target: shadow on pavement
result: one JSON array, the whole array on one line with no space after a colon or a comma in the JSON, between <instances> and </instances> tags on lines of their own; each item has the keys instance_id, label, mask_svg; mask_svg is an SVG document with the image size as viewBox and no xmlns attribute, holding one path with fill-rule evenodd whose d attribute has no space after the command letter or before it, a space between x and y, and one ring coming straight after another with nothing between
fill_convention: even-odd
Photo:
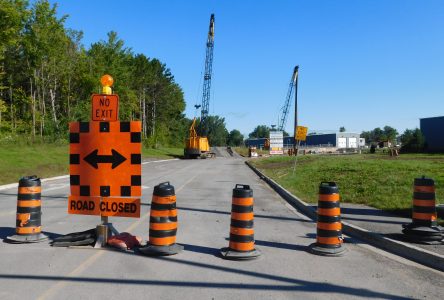
<instances>
[{"instance_id":1,"label":"shadow on pavement","mask_svg":"<svg viewBox=\"0 0 444 300\"><path fill-rule=\"evenodd\" d=\"M200 268L229 273L270 280L270 284L229 283L225 282L175 281L154 280L111 278L64 276L9 274L0 274L0 279L9 280L42 280L60 282L71 282L94 283L157 286L191 287L200 288L228 289L251 290L288 291L313 292L324 292L364 297L368 298L389 299L409 299L411 298L360 288L354 288L330 283L310 281L242 269L185 260L169 256L165 257L148 257L144 256L148 259L154 259L163 260L167 263L175 263ZM214 255L219 249L202 246L182 244L189 251ZM267 246L275 246L286 248L295 249L293 245L263 241L259 241L258 245ZM117 251L120 253L128 255L135 255L126 251ZM306 247L300 246L296 246L297 250L306 250Z\"/></svg>"},{"instance_id":2,"label":"shadow on pavement","mask_svg":"<svg viewBox=\"0 0 444 300\"><path fill-rule=\"evenodd\" d=\"M180 245L184 246L184 250L198 253L213 255L217 257L219 257L221 256L220 251L220 250L221 249L195 245L180 243Z\"/></svg>"},{"instance_id":3,"label":"shadow on pavement","mask_svg":"<svg viewBox=\"0 0 444 300\"><path fill-rule=\"evenodd\" d=\"M341 206L341 214L360 215L372 216L393 217L397 217L392 213L395 211L392 211L388 212L377 209L365 208L355 208L345 207ZM311 205L312 208L317 209L317 205Z\"/></svg>"},{"instance_id":4,"label":"shadow on pavement","mask_svg":"<svg viewBox=\"0 0 444 300\"><path fill-rule=\"evenodd\" d=\"M16 279L17 280L39 280L73 282L135 285L154 286L189 287L200 288L228 289L251 290L288 291L315 292L324 292L342 294L371 298L386 299L410 299L401 296L359 288L355 288L323 282L316 282L251 271L208 264L181 260L169 257L158 257L157 259L172 263L176 263L225 272L260 278L270 280L270 284L261 284L218 282L180 281L151 280L137 279L107 278L68 276L23 275L21 274L0 274L0 278L6 280Z\"/></svg>"},{"instance_id":5,"label":"shadow on pavement","mask_svg":"<svg viewBox=\"0 0 444 300\"><path fill-rule=\"evenodd\" d=\"M402 209L386 211L381 210L377 209L361 208L355 208L341 207L341 219L345 220L369 222L377 223L394 224L403 224L407 222L400 220L394 220L390 218L409 217L410 209ZM372 216L385 218L387 219L373 219L361 217L359 216ZM310 206L315 210L317 210L317 205Z\"/></svg>"},{"instance_id":6,"label":"shadow on pavement","mask_svg":"<svg viewBox=\"0 0 444 300\"><path fill-rule=\"evenodd\" d=\"M258 214L255 213L253 218L277 219L276 220L292 221L307 222L311 223L312 221L311 220L307 220L300 218L295 218L278 216L274 216ZM193 208L181 207L177 207L178 210L202 212L207 213L223 214L227 215L231 215L231 212L222 211L216 210L210 210ZM150 204L145 203L141 203L141 205L146 206L150 206Z\"/></svg>"},{"instance_id":7,"label":"shadow on pavement","mask_svg":"<svg viewBox=\"0 0 444 300\"><path fill-rule=\"evenodd\" d=\"M315 233L308 233L304 236L305 238L316 239L317 238L317 234Z\"/></svg>"},{"instance_id":8,"label":"shadow on pavement","mask_svg":"<svg viewBox=\"0 0 444 300\"><path fill-rule=\"evenodd\" d=\"M306 251L306 246L292 244L276 242L260 240L255 239L255 245L269 247L285 249L292 250ZM203 246L191 245L189 244L179 243L184 246L184 250L189 251L205 254L208 254L220 257L220 249ZM224 238L227 242L230 238Z\"/></svg>"},{"instance_id":9,"label":"shadow on pavement","mask_svg":"<svg viewBox=\"0 0 444 300\"><path fill-rule=\"evenodd\" d=\"M257 240L256 238L255 243L256 245L261 246L277 248L284 249L292 250L305 251L307 250L307 247L302 245L291 244L278 242L267 241L261 240Z\"/></svg>"},{"instance_id":10,"label":"shadow on pavement","mask_svg":"<svg viewBox=\"0 0 444 300\"><path fill-rule=\"evenodd\" d=\"M6 237L14 235L16 232L16 228L10 227L0 227L0 239L6 239Z\"/></svg>"},{"instance_id":11,"label":"shadow on pavement","mask_svg":"<svg viewBox=\"0 0 444 300\"><path fill-rule=\"evenodd\" d=\"M407 222L398 221L382 220L372 219L354 218L346 216L341 215L341 219L345 221L354 221L371 222L376 223L393 224L397 224L401 225L406 223Z\"/></svg>"}]
</instances>

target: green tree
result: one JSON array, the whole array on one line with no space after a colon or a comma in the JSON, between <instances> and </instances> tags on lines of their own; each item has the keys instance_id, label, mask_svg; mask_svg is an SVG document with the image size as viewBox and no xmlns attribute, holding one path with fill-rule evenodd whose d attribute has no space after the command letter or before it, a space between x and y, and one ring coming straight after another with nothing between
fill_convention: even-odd
<instances>
[{"instance_id":1,"label":"green tree","mask_svg":"<svg viewBox=\"0 0 444 300\"><path fill-rule=\"evenodd\" d=\"M398 134L397 130L392 127L388 126L384 126L383 132L384 130L384 135L388 141L394 142L395 141Z\"/></svg>"},{"instance_id":2,"label":"green tree","mask_svg":"<svg viewBox=\"0 0 444 300\"><path fill-rule=\"evenodd\" d=\"M390 141L393 142L396 138L398 134L397 130L389 126L384 126L383 130L379 127L378 127L370 131L364 131L360 134L361 138L365 138L367 142L372 143L377 143L386 141Z\"/></svg>"},{"instance_id":3,"label":"green tree","mask_svg":"<svg viewBox=\"0 0 444 300\"><path fill-rule=\"evenodd\" d=\"M65 75L64 68L66 49L68 38L64 26L67 16L57 18L56 5L51 6L47 0L42 0L34 3L31 9L30 16L26 22L23 39L23 53L27 68L26 70L30 85L29 92L32 101L31 108L33 118L32 131L33 136L35 135L36 127L38 125L41 137L47 129L51 135L59 133L58 126L59 116L57 112L62 105L60 102L60 86L61 78Z\"/></svg>"},{"instance_id":4,"label":"green tree","mask_svg":"<svg viewBox=\"0 0 444 300\"><path fill-rule=\"evenodd\" d=\"M134 112L139 110L139 107L136 93L131 88L132 77L131 75L133 70L131 62L132 62L132 53L131 49L125 46L124 41L119 38L116 32L112 31L107 34L107 40L93 43L87 53L93 63L90 74L92 78L99 78L104 74L110 74L114 79L113 92L119 94L120 100L120 106L119 113L121 119L132 119ZM96 89L101 90L100 82L97 79L96 84Z\"/></svg>"},{"instance_id":5,"label":"green tree","mask_svg":"<svg viewBox=\"0 0 444 300\"><path fill-rule=\"evenodd\" d=\"M268 126L264 125L259 125L249 134L249 138L268 138L269 136L270 129Z\"/></svg>"},{"instance_id":6,"label":"green tree","mask_svg":"<svg viewBox=\"0 0 444 300\"><path fill-rule=\"evenodd\" d=\"M0 61L5 58L5 53L7 49L13 46L17 46L21 38L21 32L23 29L27 15L26 5L27 7L27 1L19 0L0 0Z\"/></svg>"},{"instance_id":7,"label":"green tree","mask_svg":"<svg viewBox=\"0 0 444 300\"><path fill-rule=\"evenodd\" d=\"M2 113L6 112L7 108L4 101L0 99L0 127L1 129L2 121Z\"/></svg>"},{"instance_id":8,"label":"green tree","mask_svg":"<svg viewBox=\"0 0 444 300\"><path fill-rule=\"evenodd\" d=\"M229 146L241 146L243 143L244 137L239 130L235 129L234 129L230 131L228 137L228 142L227 142Z\"/></svg>"},{"instance_id":9,"label":"green tree","mask_svg":"<svg viewBox=\"0 0 444 300\"><path fill-rule=\"evenodd\" d=\"M419 128L415 128L417 129L406 129L402 135L401 136L401 141L402 145L401 147L401 151L408 152L423 152L425 147L425 140L423 135Z\"/></svg>"},{"instance_id":10,"label":"green tree","mask_svg":"<svg viewBox=\"0 0 444 300\"><path fill-rule=\"evenodd\" d=\"M346 132L346 128L343 126L341 126L339 130L339 132Z\"/></svg>"},{"instance_id":11,"label":"green tree","mask_svg":"<svg viewBox=\"0 0 444 300\"><path fill-rule=\"evenodd\" d=\"M21 50L20 44L25 23L28 16L27 1L17 0L0 0L0 97L4 101L2 110L5 114L9 107L10 112L8 117L11 125L11 129L14 128L15 106L13 99L14 92L13 79L16 75L18 70L7 69L10 64L17 64L21 61L18 55Z\"/></svg>"},{"instance_id":12,"label":"green tree","mask_svg":"<svg viewBox=\"0 0 444 300\"><path fill-rule=\"evenodd\" d=\"M229 135L227 128L226 130L225 120L223 117L215 116L208 116L206 122L206 123L208 127L208 139L210 146L225 146L227 143L228 133Z\"/></svg>"},{"instance_id":13,"label":"green tree","mask_svg":"<svg viewBox=\"0 0 444 300\"><path fill-rule=\"evenodd\" d=\"M66 16L59 17L56 5L50 4L48 0L27 1L23 0L0 0L0 80L1 122L0 133L8 131L14 134L29 134L33 136L52 137L66 137L69 120L90 120L90 93L101 93L99 78L106 72L115 78L114 90L120 97L120 119L125 120L142 119L145 144L153 146L164 145L180 146L188 134L189 120L184 116L185 104L183 93L166 64L155 58L149 58L142 54L135 54L115 32L109 32L105 40L93 43L86 49L82 43L83 33L65 27ZM220 120L216 120L214 133L217 137L223 135L218 133Z\"/></svg>"}]
</instances>

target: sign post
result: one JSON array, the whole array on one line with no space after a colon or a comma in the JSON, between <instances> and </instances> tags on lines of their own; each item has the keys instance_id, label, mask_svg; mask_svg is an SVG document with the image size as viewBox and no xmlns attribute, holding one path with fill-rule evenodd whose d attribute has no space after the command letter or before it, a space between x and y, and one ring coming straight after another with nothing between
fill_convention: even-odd
<instances>
[{"instance_id":1,"label":"sign post","mask_svg":"<svg viewBox=\"0 0 444 300\"><path fill-rule=\"evenodd\" d=\"M101 223L96 227L97 234L96 249L105 246L109 236L119 232L108 221L108 217L127 217L140 218L141 180L141 121L118 121L119 96L112 93L111 87L113 83L112 76L104 75L101 80L103 87L103 94L92 94L91 122L70 122L69 126L70 132L70 187L71 193L68 199L68 214L95 215L101 216Z\"/></svg>"},{"instance_id":2,"label":"sign post","mask_svg":"<svg viewBox=\"0 0 444 300\"><path fill-rule=\"evenodd\" d=\"M300 126L296 126L295 131L295 142L294 140L296 152L295 153L295 159L294 163L293 174L294 174L296 168L296 164L297 160L298 150L300 146L300 142L302 141L306 141L307 131L308 133L308 127ZM297 148L296 146L297 143Z\"/></svg>"}]
</instances>

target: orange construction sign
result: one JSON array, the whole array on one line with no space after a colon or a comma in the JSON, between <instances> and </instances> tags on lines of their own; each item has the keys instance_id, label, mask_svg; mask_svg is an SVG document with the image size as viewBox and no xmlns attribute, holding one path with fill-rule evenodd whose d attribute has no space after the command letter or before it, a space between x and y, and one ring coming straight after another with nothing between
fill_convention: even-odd
<instances>
[{"instance_id":1,"label":"orange construction sign","mask_svg":"<svg viewBox=\"0 0 444 300\"><path fill-rule=\"evenodd\" d=\"M92 94L92 108L91 112L93 121L118 121L119 96L115 94L105 95L107 94Z\"/></svg>"},{"instance_id":2,"label":"orange construction sign","mask_svg":"<svg viewBox=\"0 0 444 300\"><path fill-rule=\"evenodd\" d=\"M68 199L68 210L69 214L95 215L121 217L129 217L140 218L140 198L95 197L71 196Z\"/></svg>"},{"instance_id":3,"label":"orange construction sign","mask_svg":"<svg viewBox=\"0 0 444 300\"><path fill-rule=\"evenodd\" d=\"M102 198L99 204L113 202L112 198L119 198L118 203L135 203L140 207L141 187L141 121L121 122L96 122L70 122L70 173L71 197L86 197L89 204L94 202L96 197ZM97 211L97 203L93 209L72 209L68 207L69 213L73 213L110 215L117 216L111 212ZM120 198L129 199L124 201ZM131 209L131 214L135 213Z\"/></svg>"}]
</instances>

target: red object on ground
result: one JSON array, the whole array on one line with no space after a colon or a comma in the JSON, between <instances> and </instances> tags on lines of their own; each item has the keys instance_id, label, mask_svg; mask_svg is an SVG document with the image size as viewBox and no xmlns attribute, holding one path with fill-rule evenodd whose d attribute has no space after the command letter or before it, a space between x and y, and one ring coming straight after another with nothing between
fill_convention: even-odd
<instances>
[{"instance_id":1,"label":"red object on ground","mask_svg":"<svg viewBox=\"0 0 444 300\"><path fill-rule=\"evenodd\" d=\"M108 245L121 249L125 250L130 249L141 246L142 239L140 237L134 236L126 232L123 232L119 234L114 236L113 236L108 239Z\"/></svg>"}]
</instances>

